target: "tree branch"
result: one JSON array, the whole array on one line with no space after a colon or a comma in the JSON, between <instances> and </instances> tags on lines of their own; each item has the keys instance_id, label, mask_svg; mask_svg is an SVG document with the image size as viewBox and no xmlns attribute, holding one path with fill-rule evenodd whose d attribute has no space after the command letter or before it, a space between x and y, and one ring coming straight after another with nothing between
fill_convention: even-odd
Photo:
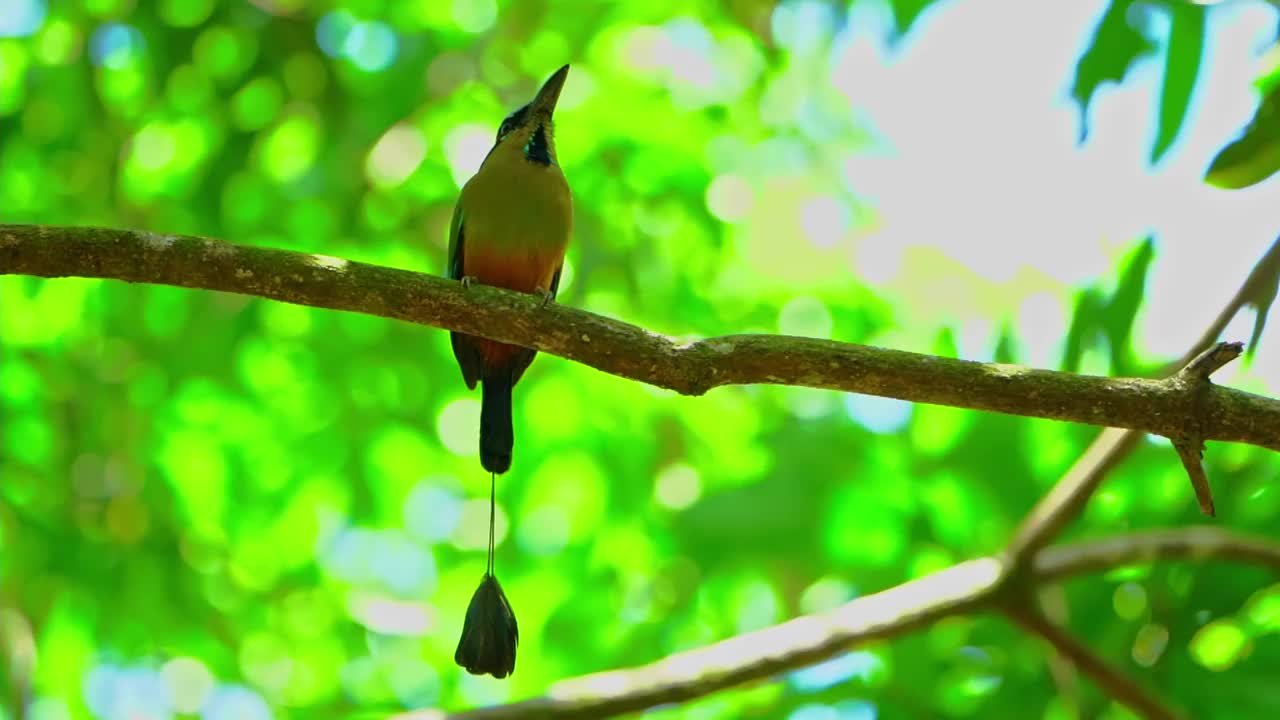
<instances>
[{"instance_id":1,"label":"tree branch","mask_svg":"<svg viewBox=\"0 0 1280 720\"><path fill-rule=\"evenodd\" d=\"M1101 433L1062 479L1033 508L1024 519L1009 545L1008 552L1018 562L1025 561L1050 542L1082 511L1107 474L1138 445L1143 433L1137 430L1122 431L1114 429L1114 425ZM1197 362L1212 347L1218 336L1241 308L1255 299L1258 287L1269 282L1268 278L1274 278L1280 259L1280 236L1256 264L1240 288L1202 335L1181 358L1165 367L1164 375L1177 373L1188 367L1207 368L1222 355L1213 355L1202 364ZM1193 487L1200 491L1200 481L1192 474ZM1207 478L1203 480L1204 489L1208 487ZM1212 509L1211 499L1207 508Z\"/></svg>"},{"instance_id":2,"label":"tree branch","mask_svg":"<svg viewBox=\"0 0 1280 720\"><path fill-rule=\"evenodd\" d=\"M542 307L537 297L488 287L461 288L461 284L444 278L317 255L236 245L211 239L112 229L0 225L0 274L97 277L239 293L310 306L359 312L470 333L564 357L613 374L694 396L721 385L763 383L804 386L884 396L909 401L1139 430L1179 438L1194 424L1206 439L1243 442L1280 451L1280 401L1215 386L1208 390L1202 418L1189 417L1185 387L1168 381L1100 377L962 360L810 338L761 335L730 335L683 344L638 327L558 304Z\"/></svg>"},{"instance_id":3,"label":"tree branch","mask_svg":"<svg viewBox=\"0 0 1280 720\"><path fill-rule=\"evenodd\" d=\"M704 696L723 688L765 678L812 664L871 641L896 636L946 616L973 610L999 587L1002 563L992 557L963 563L875 594L857 598L829 612L800 617L762 630L745 633L699 649L677 653L652 664L631 669L605 672L563 681L552 686L544 698L447 715L434 711L412 712L397 716L400 720L470 720L602 718Z\"/></svg>"},{"instance_id":4,"label":"tree branch","mask_svg":"<svg viewBox=\"0 0 1280 720\"><path fill-rule=\"evenodd\" d=\"M1166 560L1203 561L1220 558L1280 568L1280 544L1212 528L1141 532L1043 550L1032 564L1027 586L1002 593L1009 569L1004 559L988 557L966 562L875 594L857 598L834 610L795 619L694 650L678 653L649 665L582 676L552 685L546 697L452 714L434 710L410 712L397 716L397 720L474 720L604 718L704 696L721 689L774 676L819 662L871 641L895 637L945 617L992 608L1021 607L1028 586L1115 567ZM1050 641L1068 661L1118 699L1137 708L1152 697L1032 610L1013 610L1020 625ZM1045 623L1051 631L1047 636L1039 623ZM1035 616L1024 621L1026 611Z\"/></svg>"},{"instance_id":5,"label":"tree branch","mask_svg":"<svg viewBox=\"0 0 1280 720\"><path fill-rule=\"evenodd\" d=\"M1280 545L1266 539L1227 531L1218 528L1201 526L1189 528L1135 532L1104 539L1046 548L1037 555L1032 564L1035 579L1039 581L1058 580L1081 573L1101 571L1134 564L1173 560L1196 561L1224 559L1253 564L1280 570Z\"/></svg>"},{"instance_id":6,"label":"tree branch","mask_svg":"<svg viewBox=\"0 0 1280 720\"><path fill-rule=\"evenodd\" d=\"M545 698L459 714L458 718L603 717L696 697L821 661L864 642L895 636L949 615L998 606L1022 626L1043 637L1112 695L1152 717L1175 717L1170 710L1018 599L1030 584L1128 562L1220 556L1280 566L1280 549L1265 542L1205 529L1138 534L1050 550L1041 550L1082 508L1103 477L1148 431L1179 441L1191 438L1237 441L1280 450L1280 402L1204 383L1188 383L1186 373L1163 380L1113 379L951 359L815 339L758 335L725 336L684 344L628 324L559 305L543 308L535 297L484 287L463 290L459 283L437 277L317 255L242 246L202 238L108 229L0 225L0 274L97 277L239 293L310 306L359 312L470 333L558 355L624 377L695 396L719 385L757 383L796 385L885 396L905 400L1130 429L1108 429L1028 518L1004 555L975 560L849 603L829 613L803 617L633 669L596 674L555 684ZM1213 326L1223 325L1253 296L1246 292L1260 272L1280 259L1279 239ZM1185 365L1217 336L1213 327L1179 365ZM445 716L436 710L403 715L418 720ZM1187 372L1213 372L1212 357Z\"/></svg>"},{"instance_id":7,"label":"tree branch","mask_svg":"<svg viewBox=\"0 0 1280 720\"><path fill-rule=\"evenodd\" d=\"M1011 603L1002 608L1008 617L1025 630L1043 638L1062 656L1068 660L1083 674L1088 676L1110 696L1149 720L1177 720L1183 716L1167 705L1157 696L1135 682L1125 674L1113 668L1067 631L1049 621L1037 610L1031 606L1028 599Z\"/></svg>"}]
</instances>

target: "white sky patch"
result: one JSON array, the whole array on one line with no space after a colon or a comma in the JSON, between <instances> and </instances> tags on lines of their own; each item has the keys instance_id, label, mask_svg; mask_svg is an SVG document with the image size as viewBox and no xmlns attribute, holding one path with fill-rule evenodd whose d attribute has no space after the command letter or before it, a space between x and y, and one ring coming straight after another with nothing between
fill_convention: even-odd
<instances>
[{"instance_id":1,"label":"white sky patch","mask_svg":"<svg viewBox=\"0 0 1280 720\"><path fill-rule=\"evenodd\" d=\"M882 16L855 4L849 27L835 42L830 79L884 142L885 147L850 156L844 170L851 189L877 213L876 223L856 242L853 271L863 280L909 297L927 255L902 251L913 246L930 246L972 270L980 280L1004 284L1029 267L1046 275L1045 287L1020 286L1021 293L1056 292L1053 281L1074 288L1113 276L1115 263L1140 239L1154 233L1159 243L1135 337L1142 351L1178 355L1220 309L1276 235L1280 182L1275 178L1244 191L1224 191L1207 186L1201 178L1215 155L1252 117L1258 98L1251 84L1262 68L1261 50L1274 32L1277 12L1259 0L1224 5L1211 13L1205 56L1190 109L1174 144L1157 167L1148 164L1156 129L1163 56L1160 52L1134 66L1121 85L1106 84L1094 95L1089 112L1089 139L1079 145L1080 113L1069 93L1077 61L1105 7L1103 0L1075 3L1009 3L1001 0L937 4L926 13L897 51L886 50ZM1046 357L1061 336L1015 328L1033 357ZM1028 311L1024 297L1010 297L1010 311L1044 319L1045 306ZM1019 32L991 32L998 27L1017 27ZM930 318L905 318L926 325Z\"/></svg>"},{"instance_id":2,"label":"white sky patch","mask_svg":"<svg viewBox=\"0 0 1280 720\"><path fill-rule=\"evenodd\" d=\"M811 242L821 248L830 248L835 246L845 234L850 222L850 210L840 199L830 195L818 195L805 202L800 209L801 225Z\"/></svg>"}]
</instances>

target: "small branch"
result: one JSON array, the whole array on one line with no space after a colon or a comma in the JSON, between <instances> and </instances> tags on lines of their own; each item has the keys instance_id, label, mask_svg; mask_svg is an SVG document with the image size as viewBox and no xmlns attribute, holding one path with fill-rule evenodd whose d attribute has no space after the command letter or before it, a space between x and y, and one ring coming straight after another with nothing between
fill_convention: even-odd
<instances>
[{"instance_id":1,"label":"small branch","mask_svg":"<svg viewBox=\"0 0 1280 720\"><path fill-rule=\"evenodd\" d=\"M1056 651L1113 698L1148 720L1179 720L1183 716L1167 705L1158 697L1121 672L1110 666L1085 645L1065 630L1049 621L1024 599L1019 602L1013 602L1002 607L1003 612L1016 624L1028 632L1039 636L1048 642Z\"/></svg>"},{"instance_id":2,"label":"small branch","mask_svg":"<svg viewBox=\"0 0 1280 720\"><path fill-rule=\"evenodd\" d=\"M1214 517L1217 513L1207 475L1204 469L1202 460L1204 449L1203 443L1193 439L1178 439L1172 441L1175 450L1189 478L1201 512L1208 517Z\"/></svg>"},{"instance_id":3,"label":"small branch","mask_svg":"<svg viewBox=\"0 0 1280 720\"><path fill-rule=\"evenodd\" d=\"M1032 564L1034 578L1038 581L1058 580L1082 573L1102 571L1124 566L1172 560L1201 561L1212 559L1232 560L1280 570L1280 544L1265 539L1227 531L1212 527L1191 527L1193 528L1137 532L1104 539L1048 548L1040 551Z\"/></svg>"},{"instance_id":4,"label":"small branch","mask_svg":"<svg viewBox=\"0 0 1280 720\"><path fill-rule=\"evenodd\" d=\"M1070 469L1033 508L1026 516L1010 542L1007 551L1016 563L1023 563L1051 541L1080 513L1107 474L1123 460L1140 443L1143 432L1108 428L1102 431Z\"/></svg>"},{"instance_id":5,"label":"small branch","mask_svg":"<svg viewBox=\"0 0 1280 720\"><path fill-rule=\"evenodd\" d=\"M1196 419L1202 417L1211 374L1241 355L1243 351L1243 342L1218 343L1200 354L1175 375L1174 379L1185 387L1191 402L1191 416L1193 420L1184 436L1172 438L1172 443L1188 475L1200 508L1203 514L1213 517L1216 513L1210 485L1202 461L1204 450L1203 433Z\"/></svg>"},{"instance_id":6,"label":"small branch","mask_svg":"<svg viewBox=\"0 0 1280 720\"><path fill-rule=\"evenodd\" d=\"M1166 373L1174 372L1187 364L1203 350L1211 346L1219 337L1242 307L1251 304L1260 305L1260 298L1268 295L1267 286L1274 288L1277 275L1280 271L1280 237L1278 237L1254 266L1248 276L1232 298L1182 358L1167 366ZM1260 331L1265 318L1260 316L1255 324ZM1259 307L1259 313L1264 312L1266 308Z\"/></svg>"},{"instance_id":7,"label":"small branch","mask_svg":"<svg viewBox=\"0 0 1280 720\"><path fill-rule=\"evenodd\" d=\"M961 360L810 338L762 335L730 335L683 344L641 328L555 303L544 308L536 297L488 287L461 288L461 283L438 277L311 254L236 245L203 238L109 229L0 225L0 274L100 277L246 294L298 304L370 314L479 335L564 357L624 377L694 396L721 385L769 383L864 393L909 401L1131 429L1180 438L1190 424L1180 386L1166 381L1099 377ZM1206 439L1243 442L1280 451L1280 401L1215 386L1210 389L1201 421Z\"/></svg>"},{"instance_id":8,"label":"small branch","mask_svg":"<svg viewBox=\"0 0 1280 720\"><path fill-rule=\"evenodd\" d=\"M1245 346L1242 342L1221 342L1215 344L1203 351L1178 372L1179 377L1192 382L1207 382L1212 374L1240 356Z\"/></svg>"},{"instance_id":9,"label":"small branch","mask_svg":"<svg viewBox=\"0 0 1280 720\"><path fill-rule=\"evenodd\" d=\"M740 635L702 648L675 654L652 664L627 670L612 671L566 680L552 686L547 697L444 716L437 711L410 712L397 716L397 720L469 720L603 718L703 696L720 689L770 677L812 664L871 641L896 636L941 618L975 609L995 590L1003 575L1000 562L989 557L964 563L873 595L858 598L830 612L801 617L772 627Z\"/></svg>"}]
</instances>

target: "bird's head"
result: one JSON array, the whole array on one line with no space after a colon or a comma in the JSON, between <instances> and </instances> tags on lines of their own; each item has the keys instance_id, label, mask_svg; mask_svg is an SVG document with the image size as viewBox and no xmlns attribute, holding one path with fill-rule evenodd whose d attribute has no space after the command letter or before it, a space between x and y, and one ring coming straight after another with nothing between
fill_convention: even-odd
<instances>
[{"instance_id":1,"label":"bird's head","mask_svg":"<svg viewBox=\"0 0 1280 720\"><path fill-rule=\"evenodd\" d=\"M553 133L553 113L570 66L566 65L555 72L543 85L533 100L508 116L502 123L497 134L495 145L489 154L502 153L519 153L529 162L545 165L556 164Z\"/></svg>"}]
</instances>

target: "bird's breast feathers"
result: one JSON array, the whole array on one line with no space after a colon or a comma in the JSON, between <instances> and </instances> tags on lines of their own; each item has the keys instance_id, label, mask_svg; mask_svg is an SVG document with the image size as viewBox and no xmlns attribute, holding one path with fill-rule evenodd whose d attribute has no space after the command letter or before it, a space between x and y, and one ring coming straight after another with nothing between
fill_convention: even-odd
<instances>
[{"instance_id":1,"label":"bird's breast feathers","mask_svg":"<svg viewBox=\"0 0 1280 720\"><path fill-rule=\"evenodd\" d=\"M508 163L506 158L492 157L462 191L463 231L465 235L463 265L464 273L486 284L524 292L549 289L553 277L562 264L572 230L572 202L568 186L559 168L554 165L540 165L518 158Z\"/></svg>"}]
</instances>

